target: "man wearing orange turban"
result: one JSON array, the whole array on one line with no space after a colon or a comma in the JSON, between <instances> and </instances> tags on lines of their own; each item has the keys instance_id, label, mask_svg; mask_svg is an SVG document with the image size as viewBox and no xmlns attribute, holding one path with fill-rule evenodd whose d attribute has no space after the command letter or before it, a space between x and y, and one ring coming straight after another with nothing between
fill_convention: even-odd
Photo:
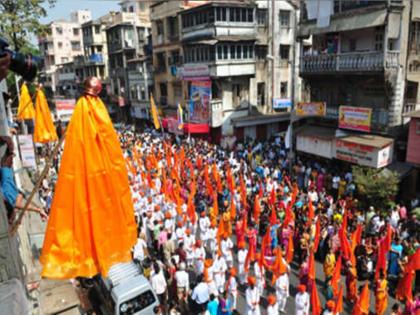
<instances>
[{"instance_id":1,"label":"man wearing orange turban","mask_svg":"<svg viewBox=\"0 0 420 315\"><path fill-rule=\"evenodd\" d=\"M267 298L268 305L267 310L267 315L278 315L279 313L278 302L277 304L276 296L271 294Z\"/></svg>"},{"instance_id":2,"label":"man wearing orange turban","mask_svg":"<svg viewBox=\"0 0 420 315\"><path fill-rule=\"evenodd\" d=\"M308 293L306 291L306 286L302 284L298 286L298 292L295 297L295 314L298 315L308 315L309 313L310 301L310 297Z\"/></svg>"},{"instance_id":3,"label":"man wearing orange turban","mask_svg":"<svg viewBox=\"0 0 420 315\"><path fill-rule=\"evenodd\" d=\"M245 314L248 315L261 315L259 304L260 300L260 296L258 288L256 286L256 281L255 277L248 277L248 288L247 288L245 293L246 305L246 309Z\"/></svg>"}]
</instances>

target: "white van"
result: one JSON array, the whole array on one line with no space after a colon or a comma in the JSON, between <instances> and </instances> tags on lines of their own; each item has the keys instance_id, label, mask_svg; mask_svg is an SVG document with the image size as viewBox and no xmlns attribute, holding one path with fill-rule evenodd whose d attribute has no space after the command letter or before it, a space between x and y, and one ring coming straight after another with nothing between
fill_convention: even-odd
<instances>
[{"instance_id":1,"label":"white van","mask_svg":"<svg viewBox=\"0 0 420 315\"><path fill-rule=\"evenodd\" d=\"M159 303L158 299L149 282L142 274L141 267L133 262L128 263L120 263L111 267L107 278L100 276L94 277L93 287L90 289L95 291L96 301L103 315L152 315L156 314Z\"/></svg>"}]
</instances>

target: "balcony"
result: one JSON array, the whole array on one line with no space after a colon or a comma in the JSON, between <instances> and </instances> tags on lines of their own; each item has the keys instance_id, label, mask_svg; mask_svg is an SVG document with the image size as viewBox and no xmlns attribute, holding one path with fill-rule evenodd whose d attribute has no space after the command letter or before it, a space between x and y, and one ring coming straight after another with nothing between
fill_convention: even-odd
<instances>
[{"instance_id":1,"label":"balcony","mask_svg":"<svg viewBox=\"0 0 420 315\"><path fill-rule=\"evenodd\" d=\"M243 60L237 61L231 60L228 62L219 60L209 65L210 75L212 77L219 77L242 76L251 76L255 75L256 70L255 69L255 64L254 60Z\"/></svg>"},{"instance_id":2,"label":"balcony","mask_svg":"<svg viewBox=\"0 0 420 315\"><path fill-rule=\"evenodd\" d=\"M399 51L389 51L385 54L382 52L378 52L357 52L333 54L323 54L311 56L301 56L300 69L301 74L316 74L340 72L346 73L365 72L380 72L389 69L396 69L399 65Z\"/></svg>"}]
</instances>

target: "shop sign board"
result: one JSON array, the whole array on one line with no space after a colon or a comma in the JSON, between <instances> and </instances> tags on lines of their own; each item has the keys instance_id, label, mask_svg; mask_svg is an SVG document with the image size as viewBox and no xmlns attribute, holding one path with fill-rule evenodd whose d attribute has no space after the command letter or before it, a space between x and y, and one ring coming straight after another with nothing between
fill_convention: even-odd
<instances>
[{"instance_id":1,"label":"shop sign board","mask_svg":"<svg viewBox=\"0 0 420 315\"><path fill-rule=\"evenodd\" d=\"M32 135L18 135L18 142L21 156L22 164L23 167L36 168L36 161Z\"/></svg>"},{"instance_id":2,"label":"shop sign board","mask_svg":"<svg viewBox=\"0 0 420 315\"><path fill-rule=\"evenodd\" d=\"M76 104L76 100L74 99L57 99L56 101L55 99L56 112L59 119L65 122L69 121L73 113Z\"/></svg>"},{"instance_id":3,"label":"shop sign board","mask_svg":"<svg viewBox=\"0 0 420 315\"><path fill-rule=\"evenodd\" d=\"M273 101L273 109L286 109L291 108L292 104L290 99L278 98L274 98Z\"/></svg>"},{"instance_id":4,"label":"shop sign board","mask_svg":"<svg viewBox=\"0 0 420 315\"><path fill-rule=\"evenodd\" d=\"M337 159L360 165L376 168L380 168L388 165L392 162L393 148L393 142L383 148L378 148L371 146L363 145L339 139L336 139L333 157Z\"/></svg>"},{"instance_id":5,"label":"shop sign board","mask_svg":"<svg viewBox=\"0 0 420 315\"><path fill-rule=\"evenodd\" d=\"M325 116L326 114L326 103L324 102L310 102L302 103L304 102L299 102L296 106L296 115L299 116Z\"/></svg>"},{"instance_id":6,"label":"shop sign board","mask_svg":"<svg viewBox=\"0 0 420 315\"><path fill-rule=\"evenodd\" d=\"M345 106L339 106L339 128L360 131L366 132L370 132L371 128L372 108L361 107Z\"/></svg>"}]
</instances>

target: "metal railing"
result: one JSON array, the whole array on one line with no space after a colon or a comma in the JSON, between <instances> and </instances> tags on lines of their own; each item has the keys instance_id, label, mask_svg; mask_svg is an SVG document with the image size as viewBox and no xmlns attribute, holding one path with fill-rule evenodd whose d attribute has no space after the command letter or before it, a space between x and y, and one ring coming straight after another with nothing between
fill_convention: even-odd
<instances>
[{"instance_id":1,"label":"metal railing","mask_svg":"<svg viewBox=\"0 0 420 315\"><path fill-rule=\"evenodd\" d=\"M361 71L380 71L385 69L398 67L399 63L399 51L389 51L385 53L376 51L374 52L357 52L333 54L310 55L301 57L301 67L300 71L304 73L327 72L337 72L344 71L342 72Z\"/></svg>"},{"instance_id":2,"label":"metal railing","mask_svg":"<svg viewBox=\"0 0 420 315\"><path fill-rule=\"evenodd\" d=\"M406 102L404 105L403 110L403 114L409 113L415 111L420 110L420 103L416 103Z\"/></svg>"}]
</instances>

